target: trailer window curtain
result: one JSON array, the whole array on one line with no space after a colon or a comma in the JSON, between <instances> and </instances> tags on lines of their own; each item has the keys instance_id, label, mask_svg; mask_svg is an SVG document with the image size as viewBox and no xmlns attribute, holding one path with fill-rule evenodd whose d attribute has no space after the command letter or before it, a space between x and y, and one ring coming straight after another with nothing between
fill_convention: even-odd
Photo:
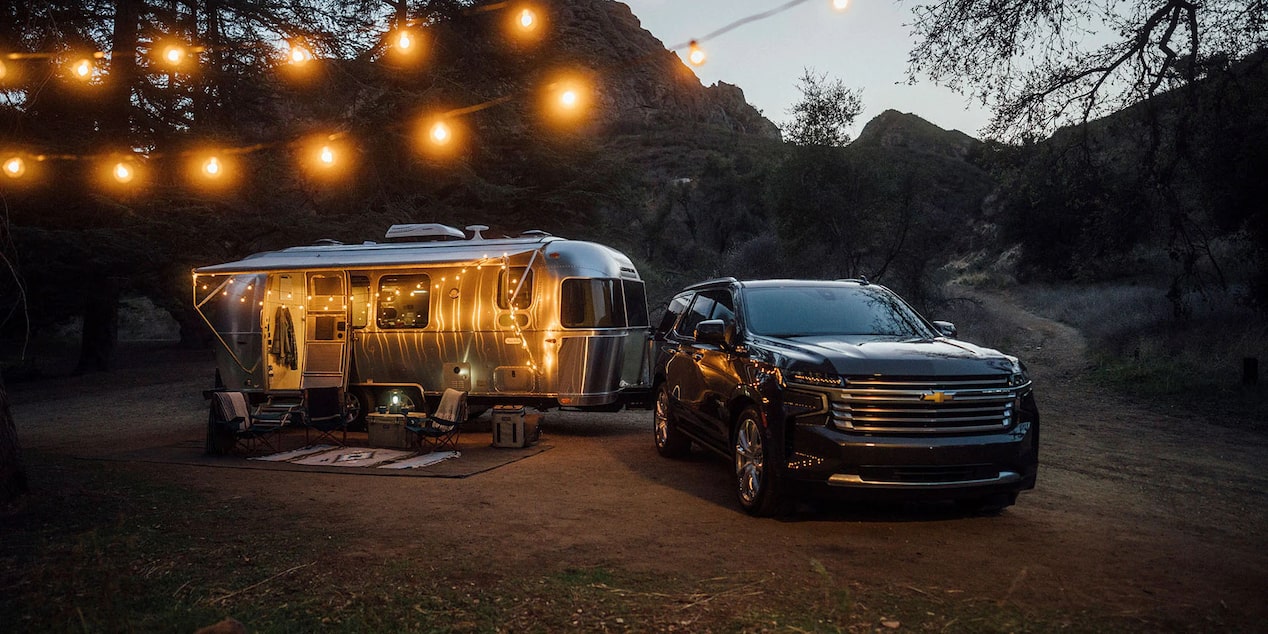
<instances>
[{"instance_id":1,"label":"trailer window curtain","mask_svg":"<svg viewBox=\"0 0 1268 634\"><path fill-rule=\"evenodd\" d=\"M431 278L425 274L412 274L408 275L388 275L380 278L376 313L376 323L380 329L398 329L423 328L428 326L431 291Z\"/></svg>"},{"instance_id":2,"label":"trailer window curtain","mask_svg":"<svg viewBox=\"0 0 1268 634\"><path fill-rule=\"evenodd\" d=\"M619 280L607 279L570 279L562 281L561 324L567 328L614 328L626 326L625 303Z\"/></svg>"}]
</instances>

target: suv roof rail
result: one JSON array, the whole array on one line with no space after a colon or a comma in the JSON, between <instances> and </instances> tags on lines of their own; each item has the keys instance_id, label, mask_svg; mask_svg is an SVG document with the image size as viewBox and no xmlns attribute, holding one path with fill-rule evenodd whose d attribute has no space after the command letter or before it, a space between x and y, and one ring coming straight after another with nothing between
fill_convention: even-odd
<instances>
[{"instance_id":1,"label":"suv roof rail","mask_svg":"<svg viewBox=\"0 0 1268 634\"><path fill-rule=\"evenodd\" d=\"M738 283L738 280L734 277L721 277L707 280L692 284L684 288L683 290L688 290L700 287L722 283Z\"/></svg>"}]
</instances>

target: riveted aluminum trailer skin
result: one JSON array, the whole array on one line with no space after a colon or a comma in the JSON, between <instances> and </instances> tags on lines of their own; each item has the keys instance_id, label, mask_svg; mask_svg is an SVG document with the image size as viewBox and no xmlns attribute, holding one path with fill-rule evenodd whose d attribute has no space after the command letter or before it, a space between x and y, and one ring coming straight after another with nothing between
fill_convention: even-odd
<instances>
[{"instance_id":1,"label":"riveted aluminum trailer skin","mask_svg":"<svg viewBox=\"0 0 1268 634\"><path fill-rule=\"evenodd\" d=\"M226 388L262 392L292 391L313 387L343 387L360 412L390 402L417 408L450 387L465 391L473 405L526 404L542 407L619 407L624 400L639 399L649 390L646 300L642 282L628 257L604 245L537 234L505 239L482 239L399 243L323 244L256 254L239 261L197 268L194 272L194 303L221 342L216 370Z\"/></svg>"}]
</instances>

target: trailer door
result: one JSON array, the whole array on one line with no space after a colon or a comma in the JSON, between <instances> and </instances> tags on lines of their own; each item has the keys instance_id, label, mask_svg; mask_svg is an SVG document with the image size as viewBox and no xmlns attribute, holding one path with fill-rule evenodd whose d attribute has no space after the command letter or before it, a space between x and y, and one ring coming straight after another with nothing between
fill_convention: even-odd
<instances>
[{"instance_id":1,"label":"trailer door","mask_svg":"<svg viewBox=\"0 0 1268 634\"><path fill-rule=\"evenodd\" d=\"M345 272L331 272L307 273L307 298L303 330L305 334L301 387L306 389L320 387L346 387L349 362L349 310L348 283Z\"/></svg>"}]
</instances>

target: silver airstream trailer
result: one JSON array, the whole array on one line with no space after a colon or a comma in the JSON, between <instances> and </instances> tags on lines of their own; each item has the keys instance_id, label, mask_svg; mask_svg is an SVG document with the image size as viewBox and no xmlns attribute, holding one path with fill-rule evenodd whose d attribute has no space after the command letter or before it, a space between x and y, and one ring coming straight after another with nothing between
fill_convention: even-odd
<instances>
[{"instance_id":1,"label":"silver airstream trailer","mask_svg":"<svg viewBox=\"0 0 1268 634\"><path fill-rule=\"evenodd\" d=\"M350 415L391 403L419 409L450 387L466 392L473 409L504 403L550 408L615 408L643 398L650 388L646 360L648 320L644 286L629 258L614 249L594 243L564 239L535 231L508 238L484 238L485 226L469 226L470 235L442 224L393 225L384 242L347 245L331 241L256 254L242 260L195 269L193 303L223 344L217 351L218 375L227 389L268 394L323 387L344 387Z\"/></svg>"}]
</instances>

